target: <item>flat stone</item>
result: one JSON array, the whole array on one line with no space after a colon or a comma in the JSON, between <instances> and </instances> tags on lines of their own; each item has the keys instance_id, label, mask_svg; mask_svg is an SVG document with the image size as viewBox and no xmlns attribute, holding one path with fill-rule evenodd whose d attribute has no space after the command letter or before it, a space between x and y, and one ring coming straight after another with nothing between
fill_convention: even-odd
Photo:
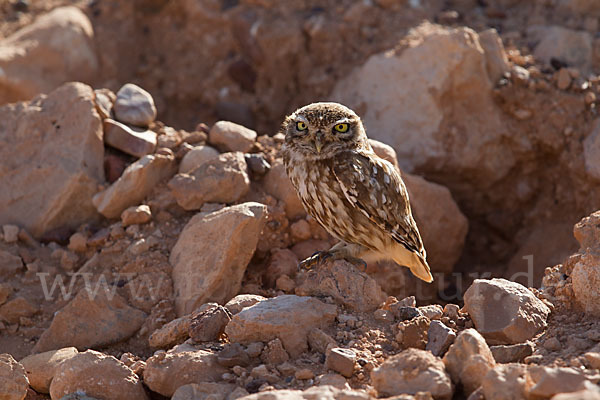
<instances>
[{"instance_id":1,"label":"flat stone","mask_svg":"<svg viewBox=\"0 0 600 400\"><path fill-rule=\"evenodd\" d=\"M233 317L225 330L231 341L246 344L259 341L268 342L273 339L279 338L287 352L294 358L308 349L307 340L308 332L314 328L321 328L333 322L337 314L337 306L326 304L312 297L301 297L293 295L282 295L258 303L253 306L244 309Z\"/></svg>"},{"instance_id":2,"label":"flat stone","mask_svg":"<svg viewBox=\"0 0 600 400\"><path fill-rule=\"evenodd\" d=\"M502 363L523 362L524 358L533 354L534 348L533 344L530 342L526 342L518 344L510 345L505 345L491 346L490 349L496 362L498 363Z\"/></svg>"},{"instance_id":3,"label":"flat stone","mask_svg":"<svg viewBox=\"0 0 600 400\"><path fill-rule=\"evenodd\" d=\"M108 118L104 120L104 142L110 146L136 157L141 157L153 153L157 144L157 135L153 131L130 127L121 123Z\"/></svg>"},{"instance_id":4,"label":"flat stone","mask_svg":"<svg viewBox=\"0 0 600 400\"><path fill-rule=\"evenodd\" d=\"M215 303L207 303L198 310L192 313L190 326L189 329L189 337L195 342L206 342L218 340L220 336L224 333L225 326L230 322L231 316L228 310L224 307Z\"/></svg>"},{"instance_id":5,"label":"flat stone","mask_svg":"<svg viewBox=\"0 0 600 400\"><path fill-rule=\"evenodd\" d=\"M121 87L117 93L117 97L113 107L116 119L121 122L142 127L146 127L156 119L157 111L152 96L145 90L134 84L128 83Z\"/></svg>"},{"instance_id":6,"label":"flat stone","mask_svg":"<svg viewBox=\"0 0 600 400\"><path fill-rule=\"evenodd\" d=\"M149 338L149 345L153 348L170 348L185 341L189 338L189 330L191 322L191 315L188 314L173 320L164 325L152 333Z\"/></svg>"},{"instance_id":7,"label":"flat stone","mask_svg":"<svg viewBox=\"0 0 600 400\"><path fill-rule=\"evenodd\" d=\"M179 173L186 173L188 174L206 162L216 158L219 156L219 152L215 149L209 146L204 145L200 145L192 148L183 158L180 163L179 168Z\"/></svg>"},{"instance_id":8,"label":"flat stone","mask_svg":"<svg viewBox=\"0 0 600 400\"><path fill-rule=\"evenodd\" d=\"M147 316L144 312L129 306L125 300L119 294L110 292L105 288L101 288L95 293L90 289L84 288L64 307L55 314L50 326L42 335L34 347L33 352L43 352L70 346L84 349L106 345L118 342L130 337L141 327Z\"/></svg>"},{"instance_id":9,"label":"flat stone","mask_svg":"<svg viewBox=\"0 0 600 400\"><path fill-rule=\"evenodd\" d=\"M251 306L261 301L267 300L267 298L259 295L245 294L241 294L236 296L230 300L225 304L225 308L227 308L232 315L239 313L243 309Z\"/></svg>"},{"instance_id":10,"label":"flat stone","mask_svg":"<svg viewBox=\"0 0 600 400\"><path fill-rule=\"evenodd\" d=\"M186 351L175 353L160 353L149 358L146 365L143 375L145 385L153 391L167 397L171 397L179 387L187 384L205 382L216 382L221 380L221 375L229 371L218 364L216 355L210 352L202 350L196 351Z\"/></svg>"}]
</instances>

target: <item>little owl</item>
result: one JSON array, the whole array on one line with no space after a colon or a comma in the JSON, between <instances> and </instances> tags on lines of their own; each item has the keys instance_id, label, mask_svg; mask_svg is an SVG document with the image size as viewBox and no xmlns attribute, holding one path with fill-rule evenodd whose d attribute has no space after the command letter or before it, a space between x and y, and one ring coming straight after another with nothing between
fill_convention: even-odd
<instances>
[{"instance_id":1,"label":"little owl","mask_svg":"<svg viewBox=\"0 0 600 400\"><path fill-rule=\"evenodd\" d=\"M345 259L354 263L391 259L400 265L408 267L415 276L427 282L432 282L433 278L426 260L426 254L420 234L412 215L407 190L398 171L392 164L376 155L369 143L360 118L350 109L340 104L323 102L310 104L299 109L285 119L282 126L285 142L282 149L287 173L308 213L313 217L332 235L341 241L327 251L318 253L301 262L301 266L307 267L326 259Z\"/></svg>"}]
</instances>

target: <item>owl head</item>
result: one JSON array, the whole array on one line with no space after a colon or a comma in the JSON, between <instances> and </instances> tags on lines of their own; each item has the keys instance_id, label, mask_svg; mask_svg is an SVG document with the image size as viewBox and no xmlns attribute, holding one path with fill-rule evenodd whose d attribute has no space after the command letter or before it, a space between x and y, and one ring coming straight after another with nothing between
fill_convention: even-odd
<instances>
[{"instance_id":1,"label":"owl head","mask_svg":"<svg viewBox=\"0 0 600 400\"><path fill-rule=\"evenodd\" d=\"M300 108L286 118L282 126L282 131L285 135L285 146L290 150L299 152L305 157L313 159L322 159L334 156L339 152L369 146L364 128L360 119L352 110L341 104L330 102L319 102L310 104Z\"/></svg>"}]
</instances>

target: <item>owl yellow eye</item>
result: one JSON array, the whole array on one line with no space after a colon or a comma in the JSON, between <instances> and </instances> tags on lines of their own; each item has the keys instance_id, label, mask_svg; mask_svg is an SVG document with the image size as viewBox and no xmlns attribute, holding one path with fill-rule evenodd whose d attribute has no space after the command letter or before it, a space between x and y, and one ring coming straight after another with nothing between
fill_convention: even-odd
<instances>
[{"instance_id":1,"label":"owl yellow eye","mask_svg":"<svg viewBox=\"0 0 600 400\"><path fill-rule=\"evenodd\" d=\"M334 127L335 131L342 133L346 133L347 132L349 128L349 124L347 123L339 123L341 124L336 124Z\"/></svg>"},{"instance_id":2,"label":"owl yellow eye","mask_svg":"<svg viewBox=\"0 0 600 400\"><path fill-rule=\"evenodd\" d=\"M296 124L296 129L299 131L303 131L307 129L307 126L305 122L299 121Z\"/></svg>"}]
</instances>

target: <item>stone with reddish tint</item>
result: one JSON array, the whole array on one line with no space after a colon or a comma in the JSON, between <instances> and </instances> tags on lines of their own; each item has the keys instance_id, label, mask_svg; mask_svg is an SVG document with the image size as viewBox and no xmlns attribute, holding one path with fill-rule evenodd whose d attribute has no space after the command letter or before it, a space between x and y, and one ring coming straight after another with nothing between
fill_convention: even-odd
<instances>
[{"instance_id":1,"label":"stone with reddish tint","mask_svg":"<svg viewBox=\"0 0 600 400\"><path fill-rule=\"evenodd\" d=\"M206 162L218 157L220 153L215 149L209 146L202 145L193 147L183 158L180 163L179 168L179 173L190 173L194 170L199 167Z\"/></svg>"},{"instance_id":2,"label":"stone with reddish tint","mask_svg":"<svg viewBox=\"0 0 600 400\"><path fill-rule=\"evenodd\" d=\"M224 307L215 303L207 303L198 310L192 313L189 331L190 338L195 342L206 342L218 340L219 338L224 332L225 327L231 319L231 313Z\"/></svg>"},{"instance_id":3,"label":"stone with reddish tint","mask_svg":"<svg viewBox=\"0 0 600 400\"><path fill-rule=\"evenodd\" d=\"M461 383L466 394L470 394L478 388L486 375L496 364L493 356L484 338L475 329L466 329L458 334L454 342L450 347L443 360L447 370L455 383Z\"/></svg>"},{"instance_id":4,"label":"stone with reddish tint","mask_svg":"<svg viewBox=\"0 0 600 400\"><path fill-rule=\"evenodd\" d=\"M309 271L308 272L304 281L296 290L296 294L304 296L330 296L337 302L353 310L366 312L376 310L387 298L375 280L368 275L360 271L353 265L343 260L339 260L334 262L323 265Z\"/></svg>"},{"instance_id":5,"label":"stone with reddish tint","mask_svg":"<svg viewBox=\"0 0 600 400\"><path fill-rule=\"evenodd\" d=\"M42 352L72 346L82 349L101 346L119 342L132 336L142 325L147 315L143 312L128 305L126 301L119 294L111 292L108 288L100 287L97 292L84 288L64 307L55 314L50 326L42 335L34 347L33 352Z\"/></svg>"},{"instance_id":6,"label":"stone with reddish tint","mask_svg":"<svg viewBox=\"0 0 600 400\"><path fill-rule=\"evenodd\" d=\"M24 367L13 358L11 354L0 354L0 398L8 400L24 400L27 394L29 383Z\"/></svg>"},{"instance_id":7,"label":"stone with reddish tint","mask_svg":"<svg viewBox=\"0 0 600 400\"><path fill-rule=\"evenodd\" d=\"M57 370L63 362L77 355L79 351L74 347L67 347L61 349L28 356L21 360L20 362L24 367L30 382L30 386L39 393L49 393L52 380Z\"/></svg>"},{"instance_id":8,"label":"stone with reddish tint","mask_svg":"<svg viewBox=\"0 0 600 400\"><path fill-rule=\"evenodd\" d=\"M445 370L443 362L427 351L415 349L409 349L387 359L382 365L372 371L372 383L381 398L404 394L415 394L419 392L429 392L434 399L451 400L453 393L453 386L449 375Z\"/></svg>"},{"instance_id":9,"label":"stone with reddish tint","mask_svg":"<svg viewBox=\"0 0 600 400\"><path fill-rule=\"evenodd\" d=\"M267 300L268 299L260 295L246 294L241 294L236 296L230 300L225 304L225 308L227 308L232 315L239 313L243 309L251 306L261 301Z\"/></svg>"},{"instance_id":10,"label":"stone with reddish tint","mask_svg":"<svg viewBox=\"0 0 600 400\"><path fill-rule=\"evenodd\" d=\"M143 375L145 385L153 391L167 397L171 397L179 387L190 383L211 382L216 382L220 380L222 375L229 370L219 365L217 361L217 355L204 350L198 350L196 351L185 351L174 353L159 353L148 359Z\"/></svg>"},{"instance_id":11,"label":"stone with reddish tint","mask_svg":"<svg viewBox=\"0 0 600 400\"><path fill-rule=\"evenodd\" d=\"M143 224L149 222L152 218L152 214L149 206L145 205L138 206L133 206L126 209L121 213L121 220L124 227L131 225L138 224Z\"/></svg>"},{"instance_id":12,"label":"stone with reddish tint","mask_svg":"<svg viewBox=\"0 0 600 400\"><path fill-rule=\"evenodd\" d=\"M174 319L152 333L149 338L149 345L153 348L169 348L182 343L189 338L189 330L191 322L191 315L187 314L179 318Z\"/></svg>"},{"instance_id":13,"label":"stone with reddish tint","mask_svg":"<svg viewBox=\"0 0 600 400\"><path fill-rule=\"evenodd\" d=\"M215 158L207 161L187 174L183 173L178 174L170 180L168 185L179 205L186 210L198 210L206 203L222 203L231 204L237 202L249 191L250 181L243 153L236 152L222 154Z\"/></svg>"},{"instance_id":14,"label":"stone with reddish tint","mask_svg":"<svg viewBox=\"0 0 600 400\"><path fill-rule=\"evenodd\" d=\"M293 219L305 216L306 212L296 192L296 191L288 177L282 159L277 159L272 163L270 171L263 177L263 186L266 192L281 201L284 205L285 211L288 218Z\"/></svg>"},{"instance_id":15,"label":"stone with reddish tint","mask_svg":"<svg viewBox=\"0 0 600 400\"><path fill-rule=\"evenodd\" d=\"M52 399L60 399L69 394L76 392L83 392L89 397L101 399L109 398L114 400L137 399L144 400L148 399L140 379L134 372L123 363L114 357L92 350L77 354L62 362L56 370L50 386L50 395Z\"/></svg>"},{"instance_id":16,"label":"stone with reddish tint","mask_svg":"<svg viewBox=\"0 0 600 400\"><path fill-rule=\"evenodd\" d=\"M208 138L209 143L225 151L237 151L245 153L249 151L253 146L256 140L257 136L256 132L241 125L228 121L219 121L214 124L210 130Z\"/></svg>"},{"instance_id":17,"label":"stone with reddish tint","mask_svg":"<svg viewBox=\"0 0 600 400\"><path fill-rule=\"evenodd\" d=\"M231 341L246 344L259 341L268 342L276 338L280 339L285 349L292 357L296 357L308 348L307 341L308 332L314 328L322 328L332 323L337 315L337 306L326 304L312 297L303 297L292 295L283 295L257 303L253 306L244 309L233 317L225 330Z\"/></svg>"},{"instance_id":18,"label":"stone with reddish tint","mask_svg":"<svg viewBox=\"0 0 600 400\"><path fill-rule=\"evenodd\" d=\"M131 127L108 118L104 120L104 142L108 145L125 153L137 157L141 157L153 153L157 144L157 136L155 132L148 130Z\"/></svg>"},{"instance_id":19,"label":"stone with reddish tint","mask_svg":"<svg viewBox=\"0 0 600 400\"><path fill-rule=\"evenodd\" d=\"M171 252L169 260L173 268L172 276L176 295L175 300L178 315L182 316L193 311L206 302L226 303L239 292L246 268L255 250L261 232L266 220L266 206L259 203L249 202L229 207L210 213L199 213L192 218L184 228Z\"/></svg>"},{"instance_id":20,"label":"stone with reddish tint","mask_svg":"<svg viewBox=\"0 0 600 400\"><path fill-rule=\"evenodd\" d=\"M547 318L551 310L529 290L520 284L503 279L476 279L465 293L464 298L465 304L464 308L469 314L478 332L491 344L512 344L521 343L532 338L541 330L545 328Z\"/></svg>"},{"instance_id":21,"label":"stone with reddish tint","mask_svg":"<svg viewBox=\"0 0 600 400\"><path fill-rule=\"evenodd\" d=\"M348 378L352 376L356 362L357 357L355 352L349 349L339 348L332 348L327 352L326 361L325 363L326 367Z\"/></svg>"},{"instance_id":22,"label":"stone with reddish tint","mask_svg":"<svg viewBox=\"0 0 600 400\"><path fill-rule=\"evenodd\" d=\"M127 167L119 179L106 189L94 195L93 202L98 211L107 218L118 218L126 208L140 204L145 198L156 186L160 182L170 177L175 173L176 169L175 159L172 152L168 151L163 154L146 155L139 160Z\"/></svg>"}]
</instances>

